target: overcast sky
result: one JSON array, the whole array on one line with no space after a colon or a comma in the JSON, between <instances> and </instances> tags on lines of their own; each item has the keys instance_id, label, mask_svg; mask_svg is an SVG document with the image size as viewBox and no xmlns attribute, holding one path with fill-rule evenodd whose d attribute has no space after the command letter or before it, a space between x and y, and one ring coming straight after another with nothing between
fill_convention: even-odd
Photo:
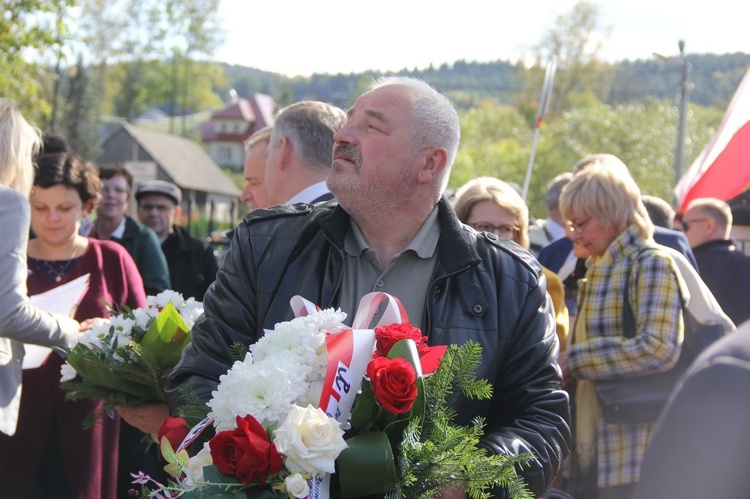
<instances>
[{"instance_id":1,"label":"overcast sky","mask_svg":"<svg viewBox=\"0 0 750 499\"><path fill-rule=\"evenodd\" d=\"M317 73L347 73L371 70L388 71L436 66L462 59L472 61L518 60L533 53L533 47L557 15L570 12L576 0L462 0L453 3L421 0L289 0L275 1L221 0L220 16L226 31L224 44L217 54L217 60L285 74L291 76ZM704 2L681 0L600 0L601 26L611 29L601 55L610 60L650 58L655 51L668 56L679 54L678 40L685 40L687 53L705 53L750 52L747 22L750 17L750 3L745 0L712 0Z\"/></svg>"}]
</instances>

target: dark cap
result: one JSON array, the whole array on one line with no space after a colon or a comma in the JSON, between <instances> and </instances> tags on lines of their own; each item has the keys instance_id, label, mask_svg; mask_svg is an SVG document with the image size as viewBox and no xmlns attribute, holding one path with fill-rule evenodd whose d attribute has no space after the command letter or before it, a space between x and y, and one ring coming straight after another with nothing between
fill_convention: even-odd
<instances>
[{"instance_id":1,"label":"dark cap","mask_svg":"<svg viewBox=\"0 0 750 499\"><path fill-rule=\"evenodd\" d=\"M164 195L172 199L176 205L180 205L182 196L180 188L173 183L160 180L152 180L141 183L137 188L135 195L136 201L140 201L141 197L148 194Z\"/></svg>"}]
</instances>

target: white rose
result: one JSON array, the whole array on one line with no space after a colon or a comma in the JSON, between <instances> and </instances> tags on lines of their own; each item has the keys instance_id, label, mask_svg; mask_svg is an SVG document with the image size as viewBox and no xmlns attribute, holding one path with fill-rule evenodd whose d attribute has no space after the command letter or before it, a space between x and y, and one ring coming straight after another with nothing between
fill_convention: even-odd
<instances>
[{"instance_id":1,"label":"white rose","mask_svg":"<svg viewBox=\"0 0 750 499\"><path fill-rule=\"evenodd\" d=\"M292 495L296 498L304 498L308 496L309 492L309 486L307 480L302 477L299 473L295 473L285 479L284 483L285 487L287 493Z\"/></svg>"},{"instance_id":2,"label":"white rose","mask_svg":"<svg viewBox=\"0 0 750 499\"><path fill-rule=\"evenodd\" d=\"M190 458L186 469L185 470L185 477L182 482L182 486L189 487L201 482L204 480L203 471L204 467L212 465L213 463L208 442L206 442L201 450L194 456Z\"/></svg>"},{"instance_id":3,"label":"white rose","mask_svg":"<svg viewBox=\"0 0 750 499\"><path fill-rule=\"evenodd\" d=\"M323 411L310 405L304 409L294 404L283 424L274 432L276 437L274 442L279 452L286 456L286 467L293 471L321 476L335 471L334 463L336 458L346 446L344 439L344 432L333 418L328 417Z\"/></svg>"}]
</instances>

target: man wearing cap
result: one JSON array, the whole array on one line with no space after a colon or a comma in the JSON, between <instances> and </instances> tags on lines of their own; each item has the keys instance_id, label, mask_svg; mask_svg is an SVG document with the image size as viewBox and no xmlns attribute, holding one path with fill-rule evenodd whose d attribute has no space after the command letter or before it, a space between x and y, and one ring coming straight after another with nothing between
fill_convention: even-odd
<instances>
[{"instance_id":1,"label":"man wearing cap","mask_svg":"<svg viewBox=\"0 0 750 499\"><path fill-rule=\"evenodd\" d=\"M201 302L207 288L216 279L217 263L212 250L206 242L189 234L186 230L174 224L181 214L181 204L182 194L180 188L173 183L160 180L152 180L140 184L136 192L137 212L140 222L153 230L159 238L162 250L167 260L173 290L180 292L185 298L193 297Z\"/></svg>"}]
</instances>

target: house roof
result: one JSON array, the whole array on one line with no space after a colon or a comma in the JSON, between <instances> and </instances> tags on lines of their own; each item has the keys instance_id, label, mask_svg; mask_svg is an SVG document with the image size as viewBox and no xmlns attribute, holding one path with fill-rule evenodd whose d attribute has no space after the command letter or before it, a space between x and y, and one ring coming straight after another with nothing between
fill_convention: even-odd
<instances>
[{"instance_id":1,"label":"house roof","mask_svg":"<svg viewBox=\"0 0 750 499\"><path fill-rule=\"evenodd\" d=\"M238 197L241 192L237 186L196 142L188 139L163 132L157 131L123 122L122 127L149 155L165 172L175 184L184 189L211 193L234 197Z\"/></svg>"},{"instance_id":2,"label":"house roof","mask_svg":"<svg viewBox=\"0 0 750 499\"><path fill-rule=\"evenodd\" d=\"M248 138L255 132L267 126L272 125L274 120L273 115L275 106L275 102L269 94L254 93L250 99L237 99L222 110L215 112L209 120L199 125L198 130L202 140L206 142L219 141L241 142ZM217 133L215 125L216 120L228 120L228 119L245 121L250 125L244 133L237 134Z\"/></svg>"},{"instance_id":3,"label":"house roof","mask_svg":"<svg viewBox=\"0 0 750 499\"><path fill-rule=\"evenodd\" d=\"M217 112L212 115L212 119L241 119L248 122L255 122L257 118L254 112L253 107L250 101L246 99L238 99L223 110Z\"/></svg>"}]
</instances>

